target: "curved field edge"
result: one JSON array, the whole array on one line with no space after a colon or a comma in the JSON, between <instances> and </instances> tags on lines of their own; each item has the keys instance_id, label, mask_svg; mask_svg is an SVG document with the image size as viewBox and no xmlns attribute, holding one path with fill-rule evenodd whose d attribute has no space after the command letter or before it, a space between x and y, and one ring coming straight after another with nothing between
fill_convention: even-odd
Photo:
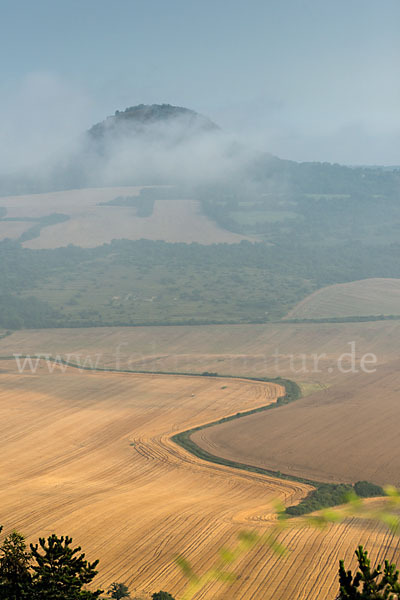
<instances>
[{"instance_id":1,"label":"curved field edge","mask_svg":"<svg viewBox=\"0 0 400 600\"><path fill-rule=\"evenodd\" d=\"M172 558L178 553L189 561L196 573L204 573L215 564L221 546L235 549L238 534L245 529L268 535L276 522L274 506L277 499L292 505L309 491L304 485L204 463L170 441L169 437L178 432L236 412L274 401L285 392L274 385L220 379L81 373L71 368L64 373L58 368L53 376L42 363L37 377L19 377L14 363L3 367L2 405L8 432L25 435L14 440L12 453L6 455L7 439L4 431L1 512L7 534L14 528L24 533L32 543L47 529L60 535L66 532L85 548L89 559L100 559L99 587L107 588L113 581L125 581L135 596L147 598L156 590L167 589L177 598L182 596L188 582ZM399 544L380 526L361 520L331 526L329 532L287 527L279 540L289 551L288 560L281 561L268 547L261 546L239 560L235 568L238 580L231 589L218 580L201 594L202 600L248 600L259 598L278 600L333 597L336 589L336 566L340 557L349 561L358 542L369 546L374 560L394 555L398 563ZM16 464L11 457L18 459L21 476L20 488L15 485ZM54 486L68 476L67 487ZM72 413L73 421L62 421Z\"/></svg>"},{"instance_id":2,"label":"curved field edge","mask_svg":"<svg viewBox=\"0 0 400 600\"><path fill-rule=\"evenodd\" d=\"M381 320L385 318L392 319L399 318L400 282L399 278L379 278L375 277L329 285L318 289L302 300L293 308L288 313L284 320L295 320L350 319Z\"/></svg>"},{"instance_id":3,"label":"curved field edge","mask_svg":"<svg viewBox=\"0 0 400 600\"><path fill-rule=\"evenodd\" d=\"M257 413L275 409L300 399L302 396L300 387L293 380L278 378L263 379L249 378L254 380L274 383L278 383L285 388L285 396L278 398L276 403L241 412L174 434L170 439L185 450L200 459L208 462L253 473L295 482L306 484L314 488L311 492L296 505L285 508L285 513L289 516L296 516L309 513L320 509L342 504L350 494L357 492L364 497L384 496L384 492L381 487L369 482L358 482L353 485L338 483L327 483L287 474L274 470L247 464L214 455L196 444L191 437L193 433L224 423ZM364 493L360 494L360 484L365 484Z\"/></svg>"},{"instance_id":4,"label":"curved field edge","mask_svg":"<svg viewBox=\"0 0 400 600\"><path fill-rule=\"evenodd\" d=\"M88 371L133 374L162 375L194 377L209 377L225 379L236 379L267 383L276 383L285 388L285 395L278 398L276 403L270 404L246 411L239 412L222 418L190 429L171 436L171 441L175 443L196 457L204 461L254 473L305 484L315 488L296 505L287 507L284 511L289 515L295 516L308 513L322 508L338 505L345 501L348 494L355 491L355 486L340 484L326 483L283 473L269 469L230 460L212 454L198 446L190 437L193 433L213 426L256 413L274 409L302 398L301 387L294 381L279 377L274 378L260 377L243 377L231 375L225 375L214 372L192 373L188 372L156 371L137 370L81 365L65 360L60 357L52 358L50 354L43 353L39 359L84 371ZM374 491L363 496L372 497L384 495L383 489L369 482L365 482ZM11 356L0 356L0 360L30 359L30 355L15 354Z\"/></svg>"}]
</instances>

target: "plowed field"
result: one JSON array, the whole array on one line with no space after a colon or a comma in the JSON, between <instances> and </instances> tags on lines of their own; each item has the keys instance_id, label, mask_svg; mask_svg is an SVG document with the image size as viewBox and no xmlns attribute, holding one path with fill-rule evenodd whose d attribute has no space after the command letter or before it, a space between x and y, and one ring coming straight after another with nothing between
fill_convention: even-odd
<instances>
[{"instance_id":1,"label":"plowed field","mask_svg":"<svg viewBox=\"0 0 400 600\"><path fill-rule=\"evenodd\" d=\"M229 379L90 373L69 369L64 374L58 366L51 374L43 363L34 374L18 374L14 362L2 361L0 379L0 411L2 426L2 448L0 462L0 521L7 531L15 528L27 534L30 540L52 532L70 535L85 548L89 559L100 558L99 585L107 585L113 580L124 581L138 594L166 589L178 597L186 582L172 559L176 553L182 553L200 573L212 563L219 546L233 544L238 532L250 527L263 531L269 527L273 516L272 499L279 499L290 504L299 500L308 490L304 485L238 471L200 461L173 444L169 438L172 433L243 410L273 402L282 392L280 386ZM277 600L334 597L338 556L349 559L358 542L368 542L369 549L391 558L399 557L397 540L377 527L352 520L323 533L312 530L286 532L283 540L292 552L287 559L280 558L263 546L241 559L237 567L240 578L229 591L222 583L211 584L198 598L272 599Z\"/></svg>"}]
</instances>

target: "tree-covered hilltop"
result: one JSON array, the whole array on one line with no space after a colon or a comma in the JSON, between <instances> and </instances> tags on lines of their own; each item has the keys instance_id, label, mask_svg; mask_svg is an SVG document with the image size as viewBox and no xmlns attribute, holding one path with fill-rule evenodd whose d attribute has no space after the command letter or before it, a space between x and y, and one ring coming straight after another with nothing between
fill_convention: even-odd
<instances>
[{"instance_id":1,"label":"tree-covered hilltop","mask_svg":"<svg viewBox=\"0 0 400 600\"><path fill-rule=\"evenodd\" d=\"M135 106L129 107L122 111L117 110L113 116L109 116L103 121L92 126L89 130L88 134L91 139L97 141L101 140L106 141L121 135L125 136L146 133L149 127L156 125L169 125L173 127L179 126L180 134L186 130L187 136L199 132L205 132L218 131L219 127L208 118L194 111L184 107L175 106L168 104L157 104L149 105L141 104Z\"/></svg>"},{"instance_id":2,"label":"tree-covered hilltop","mask_svg":"<svg viewBox=\"0 0 400 600\"><path fill-rule=\"evenodd\" d=\"M299 301L313 291L327 285L374 277L400 277L400 169L354 168L324 163L299 163L280 159L264 153L249 153L233 145L209 145L215 152L214 179L192 180L190 168L184 183L179 178L184 168L173 153L182 144L190 158L194 173L199 159L191 144L185 145L186 138L199 132L219 141L221 132L210 120L186 108L163 104L131 107L92 127L85 139L87 144L69 164L54 170L46 180L24 177L0 181L0 193L36 191L86 186L88 172L93 186L112 160L114 177L122 184L143 184L144 175L137 164L142 154L143 144L138 142L135 154L119 154L121 138L142 139L150 132L154 141L165 135L172 143L156 145L155 170L148 171L146 177L156 178L157 161L171 160L164 171L173 182L169 187L145 189L135 198L120 196L108 202L108 210L118 210L118 206L130 206L138 217L151 217L154 202L171 198L197 199L204 215L225 229L248 236L251 241L228 245L171 244L160 241L117 241L90 249L69 247L52 250L28 250L8 240L0 243L0 328L22 327L163 324L250 323L279 320ZM67 219L67 215L56 213L32 219L31 227L20 237L19 243L40 236L41 230ZM9 219L5 209L0 207L2 226ZM230 163L229 176L218 168ZM154 155L150 144L149 160Z\"/></svg>"},{"instance_id":3,"label":"tree-covered hilltop","mask_svg":"<svg viewBox=\"0 0 400 600\"><path fill-rule=\"evenodd\" d=\"M223 131L209 118L187 108L168 104L138 105L121 110L94 125L83 133L74 153L68 156L61 156L52 166L45 165L40 169L10 174L3 173L0 178L0 195L36 193L93 186L110 185L110 176L114 185L150 185L158 183L189 183L195 193L200 180L205 186L207 204L206 209L213 218L217 216L227 229L250 226L250 231L265 234L265 227L255 231L253 224L271 221L252 214L250 222L246 215L235 215L235 201L246 204L245 212L259 212L258 206L251 209L251 204L260 205L263 213L265 203L273 202L268 210L292 212L290 207L299 196L316 195L333 201L339 197L385 198L395 195L398 199L400 174L399 169L350 167L334 164L315 162L299 163L278 158L265 151L258 151L232 139L228 131L225 137ZM143 163L141 151L148 142L159 144L159 152L151 165L151 152ZM197 147L194 142L199 138L203 141ZM272 214L272 221L283 220ZM134 152L128 147L131 142L135 145ZM105 170L109 179L104 179Z\"/></svg>"}]
</instances>

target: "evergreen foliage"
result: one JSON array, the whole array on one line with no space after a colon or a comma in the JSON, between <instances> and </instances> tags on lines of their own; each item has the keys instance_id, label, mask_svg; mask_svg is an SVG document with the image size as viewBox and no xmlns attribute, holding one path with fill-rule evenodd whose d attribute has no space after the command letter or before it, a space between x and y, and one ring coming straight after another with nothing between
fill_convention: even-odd
<instances>
[{"instance_id":1,"label":"evergreen foliage","mask_svg":"<svg viewBox=\"0 0 400 600\"><path fill-rule=\"evenodd\" d=\"M354 490L356 494L360 497L367 497L384 496L385 493L382 487L367 481L359 481L354 484Z\"/></svg>"},{"instance_id":2,"label":"evergreen foliage","mask_svg":"<svg viewBox=\"0 0 400 600\"><path fill-rule=\"evenodd\" d=\"M286 508L286 514L293 516L297 516L316 511L320 509L342 504L346 501L347 496L352 492L353 488L352 486L344 484L328 484L320 483L306 498L296 505Z\"/></svg>"},{"instance_id":3,"label":"evergreen foliage","mask_svg":"<svg viewBox=\"0 0 400 600\"><path fill-rule=\"evenodd\" d=\"M152 596L152 600L175 600L173 596L167 592L163 591L159 591L161 592L154 593Z\"/></svg>"},{"instance_id":4,"label":"evergreen foliage","mask_svg":"<svg viewBox=\"0 0 400 600\"><path fill-rule=\"evenodd\" d=\"M340 590L337 600L377 600L381 599L394 600L400 592L399 573L395 565L390 563L386 559L383 571L380 564L375 568L371 568L371 563L368 557L368 552L363 549L363 546L359 546L355 553L358 560L358 570L354 577L351 570L347 571L345 569L343 560L340 561L339 576Z\"/></svg>"},{"instance_id":5,"label":"evergreen foliage","mask_svg":"<svg viewBox=\"0 0 400 600\"><path fill-rule=\"evenodd\" d=\"M13 532L5 538L0 548L0 599L15 600L20 600L26 597L26 591L30 586L31 576L29 570L31 555L27 548L24 537L16 532Z\"/></svg>"},{"instance_id":6,"label":"evergreen foliage","mask_svg":"<svg viewBox=\"0 0 400 600\"><path fill-rule=\"evenodd\" d=\"M15 532L5 538L0 547L0 600L97 600L103 590L90 591L86 589L86 585L91 583L97 573L96 568L98 561L91 563L87 561L80 547L72 547L72 539L67 536L58 537L54 534L46 538L39 538L39 544L30 544L30 553L27 549L24 537Z\"/></svg>"},{"instance_id":7,"label":"evergreen foliage","mask_svg":"<svg viewBox=\"0 0 400 600\"><path fill-rule=\"evenodd\" d=\"M72 548L72 538L61 536L60 538L53 534L49 538L39 538L39 544L31 545L32 557L36 563L32 565L32 600L94 600L100 596L102 590L91 592L84 590L83 587L91 582L97 573L96 568L98 561L91 563L85 560L85 556L80 547Z\"/></svg>"},{"instance_id":8,"label":"evergreen foliage","mask_svg":"<svg viewBox=\"0 0 400 600\"><path fill-rule=\"evenodd\" d=\"M110 597L114 599L119 600L123 598L129 598L130 596L128 587L123 583L113 582L107 592L107 593Z\"/></svg>"}]
</instances>

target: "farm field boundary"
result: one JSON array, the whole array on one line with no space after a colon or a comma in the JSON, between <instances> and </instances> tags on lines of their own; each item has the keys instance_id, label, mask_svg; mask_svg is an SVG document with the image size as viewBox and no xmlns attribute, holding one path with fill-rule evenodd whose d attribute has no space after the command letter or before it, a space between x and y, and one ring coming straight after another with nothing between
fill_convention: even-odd
<instances>
[{"instance_id":1,"label":"farm field boundary","mask_svg":"<svg viewBox=\"0 0 400 600\"><path fill-rule=\"evenodd\" d=\"M365 497L383 496L384 492L381 487L369 482L357 482L354 486L340 483L330 483L322 482L284 473L274 470L247 464L225 458L212 454L195 443L191 437L196 432L224 423L257 413L273 409L295 401L302 397L301 391L298 385L290 380L281 379L280 383L285 387L285 396L278 398L277 402L254 409L237 413L223 418L179 433L172 436L171 440L198 458L205 461L258 474L275 477L308 485L314 488L298 505L290 506L285 509L285 513L289 516L296 516L343 503L348 495L356 493Z\"/></svg>"},{"instance_id":2,"label":"farm field boundary","mask_svg":"<svg viewBox=\"0 0 400 600\"><path fill-rule=\"evenodd\" d=\"M81 365L60 358L56 359L43 354L43 359L53 364L86 371L114 373L173 376L194 377L206 377L226 379L244 380L267 383L275 383L283 386L285 390L285 395L278 398L276 403L269 404L249 410L239 412L176 434L171 437L172 441L193 455L204 461L253 473L275 477L284 480L296 482L312 486L314 488L298 505L286 507L286 513L290 515L303 514L326 507L341 504L349 493L354 492L354 487L350 485L327 483L287 474L281 472L231 460L212 454L201 448L191 439L191 435L196 432L213 426L257 413L277 408L300 399L302 395L300 386L292 380L279 377L273 378L261 377L242 377L211 372L195 373L133 370ZM364 497L383 495L383 490L377 486L368 482L368 486L374 491ZM13 360L16 356L0 356L0 360ZM18 355L19 360L29 358L28 356Z\"/></svg>"}]
</instances>

